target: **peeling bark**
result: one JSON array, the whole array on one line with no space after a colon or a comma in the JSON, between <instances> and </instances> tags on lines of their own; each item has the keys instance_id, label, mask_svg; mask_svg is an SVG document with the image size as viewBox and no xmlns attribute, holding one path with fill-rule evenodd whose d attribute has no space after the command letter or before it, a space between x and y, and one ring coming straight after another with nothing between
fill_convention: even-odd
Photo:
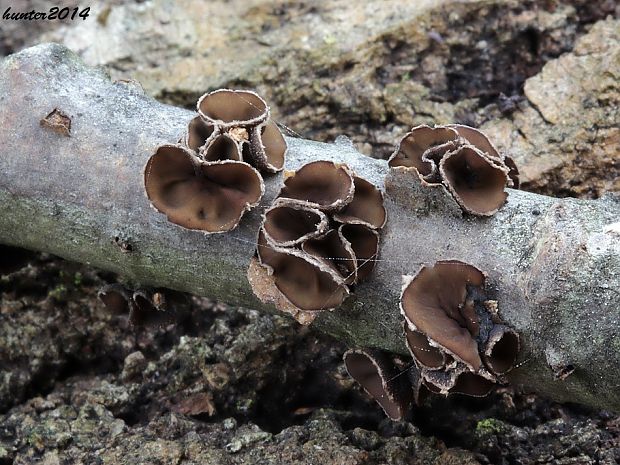
<instances>
[{"instance_id":1,"label":"peeling bark","mask_svg":"<svg viewBox=\"0 0 620 465\"><path fill-rule=\"evenodd\" d=\"M72 52L58 45L40 45L6 58L0 66L0 243L43 251L125 275L137 284L164 287L217 298L231 304L271 310L253 295L246 275L262 214L280 190L282 173L266 178L266 192L260 207L247 214L233 232L209 236L175 226L151 207L145 195L142 174L146 163L158 145L181 139L194 113L155 102L127 84L113 83L100 71L85 67ZM521 366L509 374L510 381L556 399L620 411L620 197L612 194L595 201L552 198L509 189L508 203L491 218L462 217L441 189L420 187L413 178L395 169L391 174L385 162L360 155L345 138L330 144L288 138L289 152L285 168L292 171L318 158L347 163L355 172L387 192L385 204L389 218L382 234L380 257L371 279L359 286L340 309L322 313L312 325L347 342L407 354L398 307L402 275L414 273L422 265L441 260L461 260L483 270L503 321L518 331L522 339ZM56 109L71 119L71 134L67 138L39 122ZM570 366L572 371L565 377L556 376L559 369Z\"/></svg>"}]
</instances>

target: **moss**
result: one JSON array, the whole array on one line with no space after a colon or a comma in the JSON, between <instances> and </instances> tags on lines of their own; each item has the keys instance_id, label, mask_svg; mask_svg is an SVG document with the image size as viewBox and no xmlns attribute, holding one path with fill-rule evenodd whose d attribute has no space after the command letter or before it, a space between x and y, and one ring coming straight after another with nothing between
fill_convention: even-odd
<instances>
[{"instance_id":1,"label":"moss","mask_svg":"<svg viewBox=\"0 0 620 465\"><path fill-rule=\"evenodd\" d=\"M492 418L488 418L478 421L476 428L476 434L480 436L485 435L489 435L501 433L507 429L505 424L499 420Z\"/></svg>"}]
</instances>

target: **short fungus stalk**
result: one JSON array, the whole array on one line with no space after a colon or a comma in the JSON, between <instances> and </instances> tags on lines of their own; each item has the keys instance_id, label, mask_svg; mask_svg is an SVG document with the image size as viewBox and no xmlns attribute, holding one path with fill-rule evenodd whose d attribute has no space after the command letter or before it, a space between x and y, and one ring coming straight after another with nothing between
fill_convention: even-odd
<instances>
[{"instance_id":1,"label":"short fungus stalk","mask_svg":"<svg viewBox=\"0 0 620 465\"><path fill-rule=\"evenodd\" d=\"M336 309L357 285L369 276L374 267L379 247L379 229L386 223L382 192L367 181L354 175L348 166L325 161L316 161L303 166L297 172L285 173L284 184L277 199L265 213L258 237L256 256L251 262L248 277L255 293L262 301L274 303L280 310L290 313L299 321L308 324L315 318L317 312Z\"/></svg>"}]
</instances>

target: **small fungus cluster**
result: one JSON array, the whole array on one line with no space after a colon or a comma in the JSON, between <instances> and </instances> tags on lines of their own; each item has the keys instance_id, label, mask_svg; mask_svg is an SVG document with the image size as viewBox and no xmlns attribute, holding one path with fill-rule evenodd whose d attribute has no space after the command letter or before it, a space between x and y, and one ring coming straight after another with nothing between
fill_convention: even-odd
<instances>
[{"instance_id":1,"label":"small fungus cluster","mask_svg":"<svg viewBox=\"0 0 620 465\"><path fill-rule=\"evenodd\" d=\"M120 284L114 283L102 287L98 293L98 298L113 315L127 315L131 324L135 326L164 326L175 322L187 302L183 294L169 290L150 290L140 289L132 291Z\"/></svg>"},{"instance_id":2,"label":"small fungus cluster","mask_svg":"<svg viewBox=\"0 0 620 465\"><path fill-rule=\"evenodd\" d=\"M313 312L337 308L349 294L350 288L367 278L373 269L379 246L379 231L387 221L382 193L371 183L353 173L347 165L324 161L317 161L305 165L296 172L286 173L283 188L271 207L265 212L257 243L258 264L267 271L269 279L260 281L253 274L252 265L248 274L256 294L260 297L264 295L264 287L277 289L280 300L284 299L285 305L280 305L281 309L294 314L298 312Z\"/></svg>"},{"instance_id":3,"label":"small fungus cluster","mask_svg":"<svg viewBox=\"0 0 620 465\"><path fill-rule=\"evenodd\" d=\"M412 405L419 402L423 391L446 395L455 393L478 397L488 395L496 384L506 382L504 377L515 365L520 345L518 334L500 321L497 311L497 302L488 297L483 272L468 264L453 260L436 262L434 266L423 266L415 276L404 276L400 306L404 321L404 333L407 346L414 360L414 366L399 372L390 356L377 350L349 350L344 357L345 365L349 373L382 407L388 416L394 419L401 419Z\"/></svg>"},{"instance_id":4,"label":"small fungus cluster","mask_svg":"<svg viewBox=\"0 0 620 465\"><path fill-rule=\"evenodd\" d=\"M511 158L500 153L483 133L476 129L462 125L451 125L430 127L425 125L417 126L402 138L397 148L388 161L390 167L401 167L415 171L424 186L444 186L464 211L470 214L481 216L491 216L505 203L507 196L505 186L519 188L519 180L517 167Z\"/></svg>"},{"instance_id":5,"label":"small fungus cluster","mask_svg":"<svg viewBox=\"0 0 620 465\"><path fill-rule=\"evenodd\" d=\"M210 233L218 233L230 231L238 225L244 213L258 204L264 192L264 184L260 172L274 173L283 169L287 147L286 141L277 126L269 117L269 109L265 101L254 92L222 89L203 95L197 102L198 115L190 121L187 132L180 144L169 144L160 146L147 162L144 175L146 193L154 208L167 215L168 220L185 228L200 230Z\"/></svg>"}]
</instances>

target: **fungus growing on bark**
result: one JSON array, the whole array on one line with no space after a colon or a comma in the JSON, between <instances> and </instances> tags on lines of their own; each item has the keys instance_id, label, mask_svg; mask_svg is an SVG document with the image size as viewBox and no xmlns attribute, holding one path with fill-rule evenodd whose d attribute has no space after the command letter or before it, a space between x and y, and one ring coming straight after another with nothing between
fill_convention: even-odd
<instances>
[{"instance_id":1,"label":"fungus growing on bark","mask_svg":"<svg viewBox=\"0 0 620 465\"><path fill-rule=\"evenodd\" d=\"M250 134L250 145L249 156L252 164L261 170L274 173L279 171L284 167L285 157L287 150L287 145L285 140L277 125L270 120L260 126L253 128Z\"/></svg>"},{"instance_id":2,"label":"fungus growing on bark","mask_svg":"<svg viewBox=\"0 0 620 465\"><path fill-rule=\"evenodd\" d=\"M285 174L284 185L273 205L265 213L258 237L257 260L253 260L248 270L248 277L255 293L262 301L274 303L276 307L293 315L298 321L309 324L315 316L309 316L308 312L333 309L339 306L349 294L349 287L358 284L371 273L378 254L379 236L377 230L385 224L386 216L381 192L369 182L354 175L346 165L325 161L316 161L303 166L297 172Z\"/></svg>"},{"instance_id":3,"label":"fungus growing on bark","mask_svg":"<svg viewBox=\"0 0 620 465\"><path fill-rule=\"evenodd\" d=\"M428 392L445 395L458 394L480 397L488 395L497 384L504 382L503 375L515 366L519 349L519 338L516 332L501 322L497 310L497 301L488 299L484 274L474 266L455 260L437 262L432 266L423 266L415 276L404 276L400 307L405 320L403 324L405 340L417 368L411 367L406 369L416 404L420 395ZM368 359L356 359L363 377L346 366L351 375L362 384L373 397L386 396L381 388L379 370Z\"/></svg>"},{"instance_id":4,"label":"fungus growing on bark","mask_svg":"<svg viewBox=\"0 0 620 465\"><path fill-rule=\"evenodd\" d=\"M246 128L256 126L266 121L269 116L269 112L266 102L257 94L251 91L223 89L220 89L215 91L205 94L198 99L197 106L198 113L205 121L213 126L225 129L236 127L244 127Z\"/></svg>"},{"instance_id":5,"label":"fungus growing on bark","mask_svg":"<svg viewBox=\"0 0 620 465\"><path fill-rule=\"evenodd\" d=\"M213 125L209 125L199 116L195 116L190 122L188 126L188 130L183 142L187 147L197 153L201 147L205 145L208 139L214 134L215 128Z\"/></svg>"},{"instance_id":6,"label":"fungus growing on bark","mask_svg":"<svg viewBox=\"0 0 620 465\"><path fill-rule=\"evenodd\" d=\"M328 218L324 213L303 203L279 199L264 213L263 228L268 241L279 246L288 247L294 246L300 244L309 239L314 238L326 232L328 225Z\"/></svg>"},{"instance_id":7,"label":"fungus growing on bark","mask_svg":"<svg viewBox=\"0 0 620 465\"><path fill-rule=\"evenodd\" d=\"M242 161L242 150L239 143L228 134L219 134L221 135L214 136L204 148L200 151L201 157L206 161L211 162L227 160Z\"/></svg>"},{"instance_id":8,"label":"fungus growing on bark","mask_svg":"<svg viewBox=\"0 0 620 465\"><path fill-rule=\"evenodd\" d=\"M468 286L484 287L484 274L474 267L458 261L437 262L433 267L423 266L415 276L405 277L401 300L401 310L411 330L422 333L458 360L462 361L477 372L482 364L478 351L477 343L471 330L473 325L470 319L462 313L466 303Z\"/></svg>"},{"instance_id":9,"label":"fungus growing on bark","mask_svg":"<svg viewBox=\"0 0 620 465\"><path fill-rule=\"evenodd\" d=\"M354 195L352 201L344 207L341 211L334 213L334 218L337 222L352 224L360 224L375 229L379 229L383 227L386 221L386 211L384 206L383 195L373 184L358 176L354 176Z\"/></svg>"},{"instance_id":10,"label":"fungus growing on bark","mask_svg":"<svg viewBox=\"0 0 620 465\"><path fill-rule=\"evenodd\" d=\"M353 174L347 165L339 164L329 161L316 161L305 165L297 171L289 174L279 195L282 198L288 198L307 202L310 205L321 210L331 212L341 209L351 202L353 198L355 187L353 180Z\"/></svg>"},{"instance_id":11,"label":"fungus growing on bark","mask_svg":"<svg viewBox=\"0 0 620 465\"><path fill-rule=\"evenodd\" d=\"M512 329L504 325L495 325L489 335L486 347L483 354L484 362L491 372L497 375L504 375L515 366L520 346L518 334Z\"/></svg>"},{"instance_id":12,"label":"fungus growing on bark","mask_svg":"<svg viewBox=\"0 0 620 465\"><path fill-rule=\"evenodd\" d=\"M269 274L273 276L274 284L279 290L294 306L303 311L317 311L336 308L348 294L348 289L344 284L344 280L328 267L322 266L320 262L313 257L297 249L291 248L277 248L267 242L265 235L262 230L259 234L257 245L257 251L260 263L269 269Z\"/></svg>"},{"instance_id":13,"label":"fungus growing on bark","mask_svg":"<svg viewBox=\"0 0 620 465\"><path fill-rule=\"evenodd\" d=\"M183 294L169 290L161 290L149 291L142 289L132 292L119 283L103 286L98 293L98 298L110 312L116 315L127 315L131 324L135 326L161 326L173 323L178 313L187 303Z\"/></svg>"},{"instance_id":14,"label":"fungus growing on bark","mask_svg":"<svg viewBox=\"0 0 620 465\"><path fill-rule=\"evenodd\" d=\"M381 407L392 420L401 420L406 414L413 403L414 391L409 378L399 371L389 355L382 351L370 349L347 350L343 357L345 366L350 376L358 382L362 387Z\"/></svg>"},{"instance_id":15,"label":"fungus growing on bark","mask_svg":"<svg viewBox=\"0 0 620 465\"><path fill-rule=\"evenodd\" d=\"M444 186L464 211L473 215L486 216L492 215L505 203L507 195L503 188L519 185L517 166L512 159L501 154L481 131L464 125L452 125L431 127L423 125L414 128L405 135L388 161L390 167L414 171L424 186Z\"/></svg>"},{"instance_id":16,"label":"fungus growing on bark","mask_svg":"<svg viewBox=\"0 0 620 465\"><path fill-rule=\"evenodd\" d=\"M211 233L219 233L229 231L236 227L244 213L259 202L264 190L262 179L258 172L247 163L229 160L213 162L203 162L185 147L174 145L161 145L149 160L146 166L144 176L146 192L154 208L165 214L169 221L189 229L196 229Z\"/></svg>"}]
</instances>

